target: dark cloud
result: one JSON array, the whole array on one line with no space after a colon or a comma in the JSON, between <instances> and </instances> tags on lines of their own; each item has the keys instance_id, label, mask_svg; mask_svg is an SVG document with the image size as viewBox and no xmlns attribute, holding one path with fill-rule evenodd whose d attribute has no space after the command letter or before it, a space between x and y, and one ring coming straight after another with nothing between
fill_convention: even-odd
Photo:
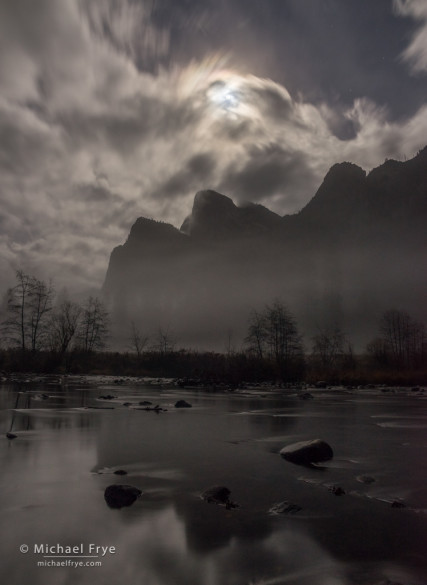
<instances>
[{"instance_id":1,"label":"dark cloud","mask_svg":"<svg viewBox=\"0 0 427 585\"><path fill-rule=\"evenodd\" d=\"M179 171L158 187L152 194L153 197L159 197L174 198L190 194L203 188L210 183L213 172L215 168L215 161L212 155L204 153L192 156L183 169Z\"/></svg>"},{"instance_id":2,"label":"dark cloud","mask_svg":"<svg viewBox=\"0 0 427 585\"><path fill-rule=\"evenodd\" d=\"M256 103L258 104L263 115L271 117L273 119L288 119L292 114L292 100L287 92L280 90L278 86L271 86L265 87L262 86L253 88L251 94L250 99L255 99Z\"/></svg>"},{"instance_id":3,"label":"dark cloud","mask_svg":"<svg viewBox=\"0 0 427 585\"><path fill-rule=\"evenodd\" d=\"M103 186L99 185L88 184L78 185L73 196L87 203L93 203L97 204L101 203L106 204L117 203L121 203L122 199L118 195L113 193Z\"/></svg>"},{"instance_id":4,"label":"dark cloud","mask_svg":"<svg viewBox=\"0 0 427 585\"><path fill-rule=\"evenodd\" d=\"M316 182L316 177L308 165L304 154L300 152L293 153L287 152L281 147L276 144L271 144L264 147L253 147L249 150L247 159L243 167L231 166L226 172L220 187L225 192L229 193L239 201L263 202L268 205L269 199L288 193L292 195L287 199L291 210L301 195L301 176L305 177L304 186L310 194L312 184ZM284 214L289 209L282 209Z\"/></svg>"}]
</instances>

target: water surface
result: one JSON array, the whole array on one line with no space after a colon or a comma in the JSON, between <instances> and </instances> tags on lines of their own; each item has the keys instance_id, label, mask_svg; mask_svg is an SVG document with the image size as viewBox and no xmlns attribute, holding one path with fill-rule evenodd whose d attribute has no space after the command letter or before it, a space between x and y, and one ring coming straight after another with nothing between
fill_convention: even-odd
<instances>
[{"instance_id":1,"label":"water surface","mask_svg":"<svg viewBox=\"0 0 427 585\"><path fill-rule=\"evenodd\" d=\"M0 441L1 487L2 574L7 585L44 585L140 583L144 585L228 585L282 584L305 585L425 585L427 581L427 401L421 396L373 392L313 391L314 400L301 400L295 391L221 393L132 384L93 386L28 386L0 386L0 415L4 433L12 427L17 439ZM49 555L34 552L34 545L81 546L87 554L90 544L115 547L115 553L89 560L103 562L98 567L58 567L36 566ZM335 458L321 470L297 466L283 460L278 453L286 444L322 437L334 448ZM110 509L104 499L104 489L113 483L134 485L144 492L130 508ZM199 493L213 485L226 485L240 508L233 510L204 502ZM303 508L295 514L271 514L271 507L286 500ZM158 413L134 408L145 399L168 410ZM193 405L191 409L174 409L174 403L182 397ZM332 486L342 486L346 495L334 496ZM99 400L99 395L116 395L114 400ZM18 551L22 544L29 546L28 554ZM128 471L123 477L113 473L119 469ZM394 501L405 507L392 507Z\"/></svg>"}]
</instances>

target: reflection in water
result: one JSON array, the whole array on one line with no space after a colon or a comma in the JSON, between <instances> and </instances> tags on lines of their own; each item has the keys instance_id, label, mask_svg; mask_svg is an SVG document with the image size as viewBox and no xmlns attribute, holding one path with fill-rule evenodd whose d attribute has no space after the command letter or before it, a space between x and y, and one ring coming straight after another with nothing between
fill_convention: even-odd
<instances>
[{"instance_id":1,"label":"reflection in water","mask_svg":"<svg viewBox=\"0 0 427 585\"><path fill-rule=\"evenodd\" d=\"M387 409L382 401L358 401L320 394L309 403L287 395L261 398L129 388L113 389L120 396L111 402L112 410L94 410L81 407L95 404L99 389L54 389L47 400L34 401L35 389L18 401L15 389L2 388L0 417L5 431L12 425L19 438L0 443L2 505L0 511L5 583L16 585L31 581L32 585L142 583L146 585L260 585L288 583L295 585L360 585L393 582L408 585L422 585L426 580L427 469L424 454L426 438L422 428L376 425L379 416L385 424L397 416L418 417L421 426L427 419L427 403L411 398L387 397ZM33 545L39 543L115 546L117 552L102 558L102 567L36 567L42 556L34 554ZM277 454L285 444L317 437L326 440L334 447L335 457L322 473L292 465ZM124 482L144 492L129 508L109 509L104 501L105 487ZM231 510L201 501L200 492L213 485L226 485L240 508ZM143 397L168 410L160 416L122 406L125 401L136 405ZM268 515L273 504L286 500L302 508L296 515ZM194 405L192 409L175 410L172 405L183 396ZM332 484L344 487L346 495L338 498L328 489ZM407 508L393 509L389 503L398 497L404 500ZM357 480L364 474L376 480L366 485ZM127 470L126 481L113 473L119 469ZM19 545L27 543L31 552L21 555Z\"/></svg>"}]
</instances>

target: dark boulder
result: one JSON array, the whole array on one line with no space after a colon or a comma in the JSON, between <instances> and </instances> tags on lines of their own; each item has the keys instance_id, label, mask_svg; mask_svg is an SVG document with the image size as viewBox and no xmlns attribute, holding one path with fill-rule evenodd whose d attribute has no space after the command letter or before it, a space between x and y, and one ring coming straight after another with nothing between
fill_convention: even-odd
<instances>
[{"instance_id":1,"label":"dark boulder","mask_svg":"<svg viewBox=\"0 0 427 585\"><path fill-rule=\"evenodd\" d=\"M300 394L299 396L301 400L310 400L314 399L314 397L311 393L305 392L307 393Z\"/></svg>"},{"instance_id":2,"label":"dark boulder","mask_svg":"<svg viewBox=\"0 0 427 585\"><path fill-rule=\"evenodd\" d=\"M111 485L106 488L104 493L104 497L107 504L110 508L114 508L119 509L119 508L131 506L142 493L138 488L132 486L126 485Z\"/></svg>"},{"instance_id":3,"label":"dark boulder","mask_svg":"<svg viewBox=\"0 0 427 585\"><path fill-rule=\"evenodd\" d=\"M124 469L121 469L114 471L114 474L119 475L127 475L127 471L123 470Z\"/></svg>"},{"instance_id":4,"label":"dark boulder","mask_svg":"<svg viewBox=\"0 0 427 585\"><path fill-rule=\"evenodd\" d=\"M202 498L209 503L212 502L225 504L229 499L231 492L227 487L223 486L214 486L202 492Z\"/></svg>"},{"instance_id":5,"label":"dark boulder","mask_svg":"<svg viewBox=\"0 0 427 585\"><path fill-rule=\"evenodd\" d=\"M299 442L287 446L281 449L280 454L286 460L299 465L310 465L314 463L327 461L333 458L333 451L329 444L322 440L316 439L317 440Z\"/></svg>"},{"instance_id":6,"label":"dark boulder","mask_svg":"<svg viewBox=\"0 0 427 585\"><path fill-rule=\"evenodd\" d=\"M146 400L139 402L139 405L144 406L148 406L152 405L152 402L147 400Z\"/></svg>"},{"instance_id":7,"label":"dark boulder","mask_svg":"<svg viewBox=\"0 0 427 585\"><path fill-rule=\"evenodd\" d=\"M11 440L17 438L17 435L13 433L9 432L7 432L6 435L7 438Z\"/></svg>"},{"instance_id":8,"label":"dark boulder","mask_svg":"<svg viewBox=\"0 0 427 585\"><path fill-rule=\"evenodd\" d=\"M192 406L192 405L184 400L178 400L175 404L175 408L191 408Z\"/></svg>"},{"instance_id":9,"label":"dark boulder","mask_svg":"<svg viewBox=\"0 0 427 585\"><path fill-rule=\"evenodd\" d=\"M229 497L231 493L227 487L223 486L214 486L204 491L201 495L202 499L209 503L215 503L224 506L228 509L238 508L239 506L235 502L231 501Z\"/></svg>"},{"instance_id":10,"label":"dark boulder","mask_svg":"<svg viewBox=\"0 0 427 585\"><path fill-rule=\"evenodd\" d=\"M337 496L345 495L345 490L339 486L331 486L333 487L329 488L332 493Z\"/></svg>"}]
</instances>

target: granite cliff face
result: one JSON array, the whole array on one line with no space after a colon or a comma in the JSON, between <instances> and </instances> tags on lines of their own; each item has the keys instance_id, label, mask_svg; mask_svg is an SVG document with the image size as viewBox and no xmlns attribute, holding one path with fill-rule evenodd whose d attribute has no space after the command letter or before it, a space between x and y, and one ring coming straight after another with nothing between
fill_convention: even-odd
<instances>
[{"instance_id":1,"label":"granite cliff face","mask_svg":"<svg viewBox=\"0 0 427 585\"><path fill-rule=\"evenodd\" d=\"M125 244L113 250L103 289L105 297L112 311L115 332L124 339L133 320L146 331L154 331L160 326L172 326L184 345L223 349L224 340L232 329L236 340L243 335L248 312L278 297L282 298L296 315L306 336L310 337L317 327L338 322L359 345L374 333L378 318L382 311L391 307L404 309L421 318L427 318L425 303L427 283L426 263L427 257L427 147L406 163L390 160L367 174L351 162L336 164L329 171L314 197L298 214L282 217L255 203L237 207L230 198L211 190L197 192L192 211L179 229L167 224L143 218L136 220Z\"/></svg>"}]
</instances>

